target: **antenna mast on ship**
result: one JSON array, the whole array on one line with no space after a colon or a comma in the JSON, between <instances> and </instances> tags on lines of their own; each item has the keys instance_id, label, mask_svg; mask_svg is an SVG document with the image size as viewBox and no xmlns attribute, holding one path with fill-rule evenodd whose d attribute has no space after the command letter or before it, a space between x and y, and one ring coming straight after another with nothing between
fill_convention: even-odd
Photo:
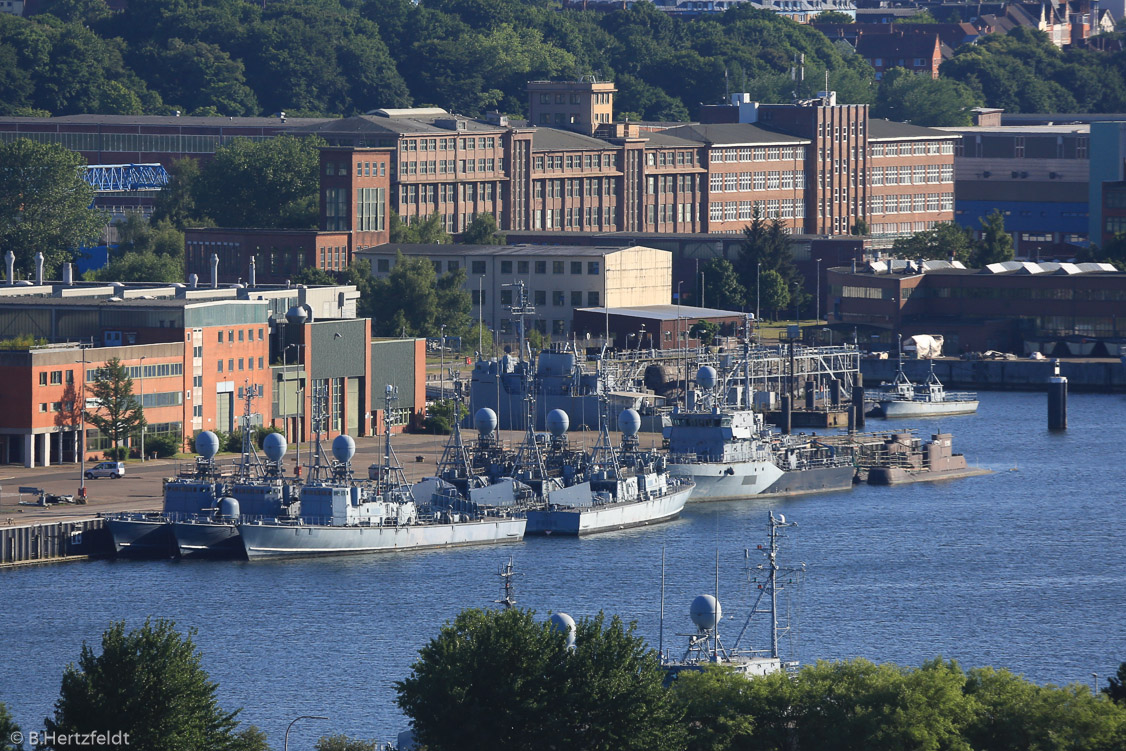
<instances>
[{"instance_id":1,"label":"antenna mast on ship","mask_svg":"<svg viewBox=\"0 0 1126 751\"><path fill-rule=\"evenodd\" d=\"M468 479L473 475L470 459L460 431L461 407L464 398L463 389L463 384L460 379L460 373L455 370L453 389L453 412L451 437L445 447L439 463L439 471L450 469L455 469L458 475Z\"/></svg>"},{"instance_id":2,"label":"antenna mast on ship","mask_svg":"<svg viewBox=\"0 0 1126 751\"><path fill-rule=\"evenodd\" d=\"M396 489L402 490L406 496L405 500L414 501L413 492L406 480L404 471L392 447L390 426L393 403L398 400L398 387L388 384L385 388L385 407L383 420L384 436L384 446L383 459L377 483L377 492L382 495Z\"/></svg>"},{"instance_id":3,"label":"antenna mast on ship","mask_svg":"<svg viewBox=\"0 0 1126 751\"><path fill-rule=\"evenodd\" d=\"M503 584L503 599L493 601L501 605L506 609L512 609L516 604L514 584L514 579L517 575L515 571L512 558L510 557L506 564L502 567L498 573L502 580Z\"/></svg>"},{"instance_id":4,"label":"antenna mast on ship","mask_svg":"<svg viewBox=\"0 0 1126 751\"><path fill-rule=\"evenodd\" d=\"M523 280L517 280L515 283L501 285L507 288L516 288L516 302L506 309L516 317L517 322L521 359L524 363L523 385L524 391L524 403L525 437L518 452L515 467L530 469L535 479L544 483L543 494L546 500L547 473L543 456L536 438L534 428L534 403L531 354L529 350L525 352L525 317L535 314L535 307L528 302L526 286Z\"/></svg>"},{"instance_id":5,"label":"antenna mast on ship","mask_svg":"<svg viewBox=\"0 0 1126 751\"><path fill-rule=\"evenodd\" d=\"M252 469L255 475L260 475L262 470L260 460L254 447L251 426L252 402L257 396L257 386L250 384L247 379L244 383L243 393L244 409L242 421L242 456L237 478L241 482L250 481Z\"/></svg>"},{"instance_id":6,"label":"antenna mast on ship","mask_svg":"<svg viewBox=\"0 0 1126 751\"><path fill-rule=\"evenodd\" d=\"M780 530L790 527L797 527L797 522L786 522L784 515L780 514L776 517L771 510L769 514L769 548L763 551L766 561L753 568L752 583L758 583L759 594L735 643L736 650L748 629L751 619L758 613L768 612L771 620L771 637L770 658L779 659L779 642L781 637L790 633L791 628L788 622L783 626L779 626L778 617L778 595L793 579L781 580L779 574L800 574L805 572L805 564L791 567L783 567L778 564L779 542L782 537ZM765 596L769 596L768 603L763 602ZM797 663L786 663L789 666Z\"/></svg>"},{"instance_id":7,"label":"antenna mast on ship","mask_svg":"<svg viewBox=\"0 0 1126 751\"><path fill-rule=\"evenodd\" d=\"M312 397L312 408L311 421L315 436L314 463L310 470L310 479L322 480L330 465L324 452L321 440L323 431L327 429L328 410L327 405L327 385L323 382L314 386L314 391Z\"/></svg>"}]
</instances>

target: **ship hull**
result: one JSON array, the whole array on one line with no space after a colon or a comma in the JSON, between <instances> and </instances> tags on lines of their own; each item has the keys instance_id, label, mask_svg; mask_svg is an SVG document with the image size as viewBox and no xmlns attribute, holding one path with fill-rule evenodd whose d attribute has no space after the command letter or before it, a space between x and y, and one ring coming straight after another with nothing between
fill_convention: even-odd
<instances>
[{"instance_id":1,"label":"ship hull","mask_svg":"<svg viewBox=\"0 0 1126 751\"><path fill-rule=\"evenodd\" d=\"M784 471L772 462L757 461L740 463L690 463L669 465L672 474L692 479L697 484L690 500L694 502L727 501L759 496L788 496L847 490L852 488L855 471L851 465L820 467Z\"/></svg>"},{"instance_id":2,"label":"ship hull","mask_svg":"<svg viewBox=\"0 0 1126 751\"><path fill-rule=\"evenodd\" d=\"M692 492L693 487L683 487L671 491L663 496L643 501L568 509L555 509L530 511L526 514L528 523L526 535L541 535L579 536L650 525L673 520L679 515Z\"/></svg>"},{"instance_id":3,"label":"ship hull","mask_svg":"<svg viewBox=\"0 0 1126 751\"><path fill-rule=\"evenodd\" d=\"M115 550L118 556L136 558L150 558L155 559L176 557L176 547L170 523L164 520L152 519L107 519L106 524L113 539Z\"/></svg>"},{"instance_id":4,"label":"ship hull","mask_svg":"<svg viewBox=\"0 0 1126 751\"><path fill-rule=\"evenodd\" d=\"M971 414L977 412L979 402L975 400L953 401L893 401L880 401L878 408L885 418L907 418Z\"/></svg>"},{"instance_id":5,"label":"ship hull","mask_svg":"<svg viewBox=\"0 0 1126 751\"><path fill-rule=\"evenodd\" d=\"M234 559L245 559L245 551L236 525L232 524L178 522L172 524L172 530L181 558Z\"/></svg>"},{"instance_id":6,"label":"ship hull","mask_svg":"<svg viewBox=\"0 0 1126 751\"><path fill-rule=\"evenodd\" d=\"M506 518L448 524L431 524L396 527L337 527L314 525L239 524L238 529L246 555L250 560L339 555L351 555L517 542L523 538L526 522L524 518Z\"/></svg>"}]
</instances>

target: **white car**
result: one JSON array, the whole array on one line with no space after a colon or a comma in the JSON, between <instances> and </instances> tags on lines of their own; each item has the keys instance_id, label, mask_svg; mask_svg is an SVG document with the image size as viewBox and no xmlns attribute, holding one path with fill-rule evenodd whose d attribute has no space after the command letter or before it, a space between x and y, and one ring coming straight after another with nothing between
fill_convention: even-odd
<instances>
[{"instance_id":1,"label":"white car","mask_svg":"<svg viewBox=\"0 0 1126 751\"><path fill-rule=\"evenodd\" d=\"M102 462L85 471L85 479L92 479L106 477L117 479L125 474L125 466L124 462Z\"/></svg>"}]
</instances>

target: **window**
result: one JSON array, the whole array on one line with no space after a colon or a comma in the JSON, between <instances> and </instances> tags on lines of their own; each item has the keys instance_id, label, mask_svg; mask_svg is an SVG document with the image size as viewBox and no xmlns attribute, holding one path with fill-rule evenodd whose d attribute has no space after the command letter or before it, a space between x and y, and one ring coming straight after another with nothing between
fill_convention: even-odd
<instances>
[{"instance_id":1,"label":"window","mask_svg":"<svg viewBox=\"0 0 1126 751\"><path fill-rule=\"evenodd\" d=\"M223 343L224 339L224 333L222 330L218 331L218 343Z\"/></svg>"},{"instance_id":2,"label":"window","mask_svg":"<svg viewBox=\"0 0 1126 751\"><path fill-rule=\"evenodd\" d=\"M534 264L535 274L546 274L546 261L538 260Z\"/></svg>"},{"instance_id":3,"label":"window","mask_svg":"<svg viewBox=\"0 0 1126 751\"><path fill-rule=\"evenodd\" d=\"M563 291L552 291L552 305L558 307L565 306L565 299Z\"/></svg>"},{"instance_id":4,"label":"window","mask_svg":"<svg viewBox=\"0 0 1126 751\"><path fill-rule=\"evenodd\" d=\"M570 303L572 307L581 307L582 303L582 291L571 291L570 296Z\"/></svg>"},{"instance_id":5,"label":"window","mask_svg":"<svg viewBox=\"0 0 1126 751\"><path fill-rule=\"evenodd\" d=\"M217 372L221 373L224 372L224 366L223 359L222 361L221 359L217 361Z\"/></svg>"},{"instance_id":6,"label":"window","mask_svg":"<svg viewBox=\"0 0 1126 751\"><path fill-rule=\"evenodd\" d=\"M538 306L542 305L546 305L546 290L535 290L533 294L533 300L534 304Z\"/></svg>"},{"instance_id":7,"label":"window","mask_svg":"<svg viewBox=\"0 0 1126 751\"><path fill-rule=\"evenodd\" d=\"M473 274L477 275L486 274L486 261L471 261L471 269Z\"/></svg>"},{"instance_id":8,"label":"window","mask_svg":"<svg viewBox=\"0 0 1126 751\"><path fill-rule=\"evenodd\" d=\"M600 266L598 261L590 261L587 265L587 271L588 275L599 275L600 271Z\"/></svg>"},{"instance_id":9,"label":"window","mask_svg":"<svg viewBox=\"0 0 1126 751\"><path fill-rule=\"evenodd\" d=\"M574 275L582 275L582 261L572 261L570 264L570 273Z\"/></svg>"},{"instance_id":10,"label":"window","mask_svg":"<svg viewBox=\"0 0 1126 751\"><path fill-rule=\"evenodd\" d=\"M587 294L587 305L593 307L600 305L600 293L597 291L589 291Z\"/></svg>"},{"instance_id":11,"label":"window","mask_svg":"<svg viewBox=\"0 0 1126 751\"><path fill-rule=\"evenodd\" d=\"M529 270L529 262L525 260L517 261L517 272L521 274L527 274Z\"/></svg>"},{"instance_id":12,"label":"window","mask_svg":"<svg viewBox=\"0 0 1126 751\"><path fill-rule=\"evenodd\" d=\"M512 289L502 289L500 293L500 301L502 305L511 305L513 300Z\"/></svg>"},{"instance_id":13,"label":"window","mask_svg":"<svg viewBox=\"0 0 1126 751\"><path fill-rule=\"evenodd\" d=\"M377 272L389 272L389 259L377 259Z\"/></svg>"},{"instance_id":14,"label":"window","mask_svg":"<svg viewBox=\"0 0 1126 751\"><path fill-rule=\"evenodd\" d=\"M513 266L511 260L502 260L500 265L502 274L511 274Z\"/></svg>"},{"instance_id":15,"label":"window","mask_svg":"<svg viewBox=\"0 0 1126 751\"><path fill-rule=\"evenodd\" d=\"M564 261L552 261L552 274L564 274Z\"/></svg>"},{"instance_id":16,"label":"window","mask_svg":"<svg viewBox=\"0 0 1126 751\"><path fill-rule=\"evenodd\" d=\"M244 339L244 330L239 329L238 334L238 341L243 343Z\"/></svg>"},{"instance_id":17,"label":"window","mask_svg":"<svg viewBox=\"0 0 1126 751\"><path fill-rule=\"evenodd\" d=\"M48 381L48 376L47 372L40 372L39 375L39 386L46 386Z\"/></svg>"}]
</instances>

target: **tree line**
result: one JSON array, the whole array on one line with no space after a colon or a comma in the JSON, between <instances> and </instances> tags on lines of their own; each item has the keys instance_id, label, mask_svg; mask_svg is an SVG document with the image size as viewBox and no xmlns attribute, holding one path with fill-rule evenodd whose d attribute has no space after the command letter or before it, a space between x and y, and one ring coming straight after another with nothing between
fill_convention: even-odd
<instances>
[{"instance_id":1,"label":"tree line","mask_svg":"<svg viewBox=\"0 0 1126 751\"><path fill-rule=\"evenodd\" d=\"M570 635L525 609L490 610L467 609L421 648L409 675L395 683L398 704L409 719L417 741L426 751L588 749L592 751L868 751L873 748L919 751L1118 751L1126 746L1126 662L1096 694L1083 685L1038 685L1007 671L987 667L963 670L956 662L935 658L914 669L860 659L812 664L795 673L746 678L719 664L682 671L672 680L632 624L600 614L579 621ZM45 719L45 730L60 735L108 730L128 734L128 740L97 747L137 751L266 751L266 736L253 725L239 726L240 710L226 711L217 702L218 685L209 679L191 632L180 634L172 621L156 620L132 630L117 622L102 634L100 653L85 643L78 662L67 667L52 717ZM23 751L22 733L4 706L0 703L0 751ZM316 751L373 751L373 743L336 734L319 739ZM68 746L46 742L36 748L57 751Z\"/></svg>"},{"instance_id":2,"label":"tree line","mask_svg":"<svg viewBox=\"0 0 1126 751\"><path fill-rule=\"evenodd\" d=\"M237 0L132 0L124 11L111 12L103 0L46 0L32 18L0 15L0 63L8 75L0 79L0 115L134 114L257 115L284 111L293 116L348 116L380 107L435 105L474 117L494 109L516 116L526 113L525 82L536 79L571 78L593 73L618 84L617 109L621 118L678 121L694 118L698 104L723 101L728 91L746 91L765 103L811 96L824 85L825 71L841 102L873 104L873 114L928 125L968 125L968 107L987 104L1011 111L1080 112L1126 110L1126 53L1053 46L1041 31L1020 29L960 48L943 66L940 80L896 70L878 81L871 66L848 45L771 12L742 7L690 19L674 18L644 2L609 11L563 8L554 0L284 0L266 3ZM790 71L804 55L804 80L795 81Z\"/></svg>"}]
</instances>

